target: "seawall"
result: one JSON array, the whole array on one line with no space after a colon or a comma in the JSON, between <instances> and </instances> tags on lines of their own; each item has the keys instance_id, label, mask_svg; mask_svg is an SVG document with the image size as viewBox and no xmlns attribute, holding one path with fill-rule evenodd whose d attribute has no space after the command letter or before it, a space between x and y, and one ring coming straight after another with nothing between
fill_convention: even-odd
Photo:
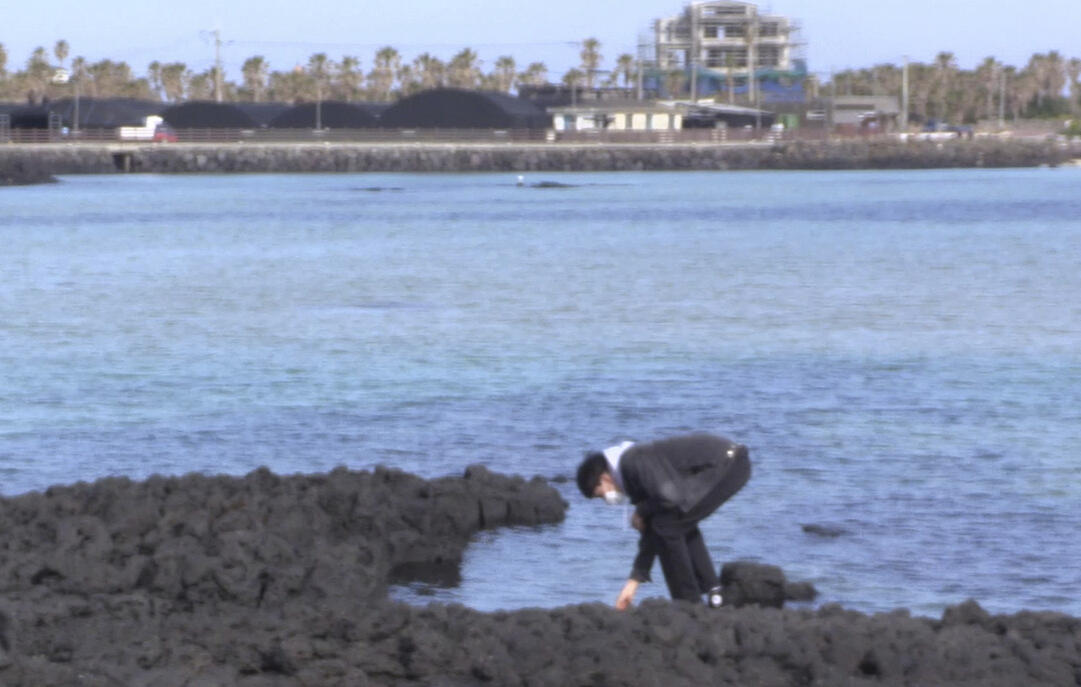
<instances>
[{"instance_id":1,"label":"seawall","mask_svg":"<svg viewBox=\"0 0 1081 687\"><path fill-rule=\"evenodd\" d=\"M0 146L0 178L10 171L56 174L150 173L430 172L542 172L565 171L898 169L1056 166L1079 154L1061 143L1041 140L978 139L950 141L849 140L828 142L789 142L746 144L466 144L237 143L219 144L49 144Z\"/></svg>"}]
</instances>

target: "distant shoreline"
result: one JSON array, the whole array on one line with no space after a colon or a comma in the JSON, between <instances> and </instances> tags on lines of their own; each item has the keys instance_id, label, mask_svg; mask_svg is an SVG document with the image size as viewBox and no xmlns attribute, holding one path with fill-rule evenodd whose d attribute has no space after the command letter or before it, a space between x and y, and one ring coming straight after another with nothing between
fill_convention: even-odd
<instances>
[{"instance_id":1,"label":"distant shoreline","mask_svg":"<svg viewBox=\"0 0 1081 687\"><path fill-rule=\"evenodd\" d=\"M0 178L15 183L36 183L61 174L151 173L506 172L720 170L856 170L1059 166L1081 158L1081 146L1053 141L984 139L949 141L846 140L829 142L791 142L736 144L564 144L538 143L480 144L458 143L382 144L359 143L105 144L11 144L0 147Z\"/></svg>"}]
</instances>

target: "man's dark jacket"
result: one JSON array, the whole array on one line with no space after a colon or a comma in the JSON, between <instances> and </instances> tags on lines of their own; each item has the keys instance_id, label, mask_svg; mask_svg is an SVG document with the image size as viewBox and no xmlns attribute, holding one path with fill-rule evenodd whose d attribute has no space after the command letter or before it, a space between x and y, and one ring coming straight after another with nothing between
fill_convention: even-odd
<instances>
[{"instance_id":1,"label":"man's dark jacket","mask_svg":"<svg viewBox=\"0 0 1081 687\"><path fill-rule=\"evenodd\" d=\"M632 446L621 455L619 467L625 491L641 517L647 519L660 510L676 510L684 514L697 504L721 481L732 465L734 457L729 450L738 445L726 438L705 434L698 434L671 438Z\"/></svg>"},{"instance_id":2,"label":"man's dark jacket","mask_svg":"<svg viewBox=\"0 0 1081 687\"><path fill-rule=\"evenodd\" d=\"M643 444L635 444L621 455L619 467L625 491L641 517L647 521L658 512L667 511L685 515L703 500L726 476L736 461L736 449L741 445L724 438L706 434L699 434L660 440ZM648 525L639 540L639 550L632 567L630 577L641 582L650 581L650 570L657 554L657 539L648 535Z\"/></svg>"}]
</instances>

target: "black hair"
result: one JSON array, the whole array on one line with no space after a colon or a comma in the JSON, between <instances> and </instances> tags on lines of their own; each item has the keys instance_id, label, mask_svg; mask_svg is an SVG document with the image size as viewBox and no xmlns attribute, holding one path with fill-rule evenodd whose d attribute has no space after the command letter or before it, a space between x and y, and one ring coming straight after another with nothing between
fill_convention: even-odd
<instances>
[{"instance_id":1,"label":"black hair","mask_svg":"<svg viewBox=\"0 0 1081 687\"><path fill-rule=\"evenodd\" d=\"M596 487L602 474L609 472L609 465L603 453L599 452L588 452L580 464L577 471L577 484L583 495L587 498L592 498Z\"/></svg>"}]
</instances>

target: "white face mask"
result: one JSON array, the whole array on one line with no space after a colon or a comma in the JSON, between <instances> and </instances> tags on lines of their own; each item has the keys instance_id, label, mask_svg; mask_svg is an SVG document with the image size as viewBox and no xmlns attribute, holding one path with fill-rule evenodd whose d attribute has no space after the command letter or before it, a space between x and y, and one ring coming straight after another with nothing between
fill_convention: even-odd
<instances>
[{"instance_id":1,"label":"white face mask","mask_svg":"<svg viewBox=\"0 0 1081 687\"><path fill-rule=\"evenodd\" d=\"M614 489L604 492L604 500L607 505L614 506L620 505L626 503L627 499L626 495Z\"/></svg>"}]
</instances>

